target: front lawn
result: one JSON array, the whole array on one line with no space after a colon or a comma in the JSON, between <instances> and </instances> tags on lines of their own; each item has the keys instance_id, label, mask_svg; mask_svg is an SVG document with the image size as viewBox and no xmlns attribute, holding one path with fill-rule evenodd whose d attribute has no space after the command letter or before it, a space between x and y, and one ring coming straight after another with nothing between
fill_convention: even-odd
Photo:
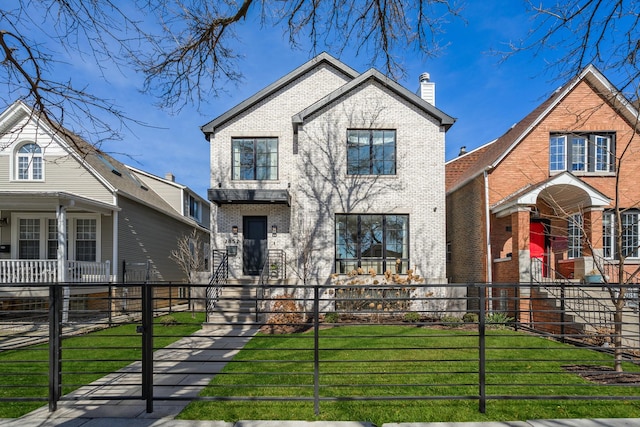
<instances>
[{"instance_id":1,"label":"front lawn","mask_svg":"<svg viewBox=\"0 0 640 427\"><path fill-rule=\"evenodd\" d=\"M136 324L127 324L89 333L82 336L64 338L62 346L62 374L63 395L78 388L141 359L141 334L136 332ZM48 395L49 359L49 346L44 344L0 353L0 399L24 399L19 401L0 401L0 418L11 418L21 416L45 404ZM155 318L154 345L155 349L164 347L200 329L204 318L204 313L197 313L195 318L188 312L179 312L170 315L177 321L175 325L166 328L162 326L167 316Z\"/></svg>"},{"instance_id":2,"label":"front lawn","mask_svg":"<svg viewBox=\"0 0 640 427\"><path fill-rule=\"evenodd\" d=\"M180 415L180 419L236 421L242 419L339 420L370 421L378 425L391 422L517 420L540 418L607 417L635 417L640 411L640 400L574 400L570 396L640 396L637 386L608 386L591 383L564 368L568 365L612 366L612 356L601 352L564 345L548 339L507 330L491 330L487 337L487 412L481 415L478 405L478 337L471 330L371 325L343 326L320 330L320 397L320 416L314 416L314 402L298 400L313 397L313 334L270 335L260 334L253 338L200 395L211 397L238 397L246 401L198 401L190 403ZM564 399L493 400L491 396L564 396ZM404 400L375 400L375 398L403 396ZM626 363L625 370L638 371L638 366ZM260 400L266 396L275 401Z\"/></svg>"}]
</instances>

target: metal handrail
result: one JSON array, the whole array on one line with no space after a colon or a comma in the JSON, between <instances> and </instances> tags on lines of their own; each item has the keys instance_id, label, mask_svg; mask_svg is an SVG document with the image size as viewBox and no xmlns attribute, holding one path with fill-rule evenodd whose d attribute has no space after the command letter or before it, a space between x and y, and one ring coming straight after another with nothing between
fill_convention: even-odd
<instances>
[{"instance_id":1,"label":"metal handrail","mask_svg":"<svg viewBox=\"0 0 640 427\"><path fill-rule=\"evenodd\" d=\"M222 288L228 281L228 256L226 251L213 250L213 260L219 260L206 290L206 294L207 318L211 312L212 312L222 293Z\"/></svg>"},{"instance_id":2,"label":"metal handrail","mask_svg":"<svg viewBox=\"0 0 640 427\"><path fill-rule=\"evenodd\" d=\"M613 310L607 305L595 298L579 286L572 283L565 277L547 265L550 278L542 276L543 268L543 264L541 260L537 258L531 258L531 280L561 302L565 311L569 310L576 316L580 318L587 324L595 328L613 328L614 322L614 317Z\"/></svg>"},{"instance_id":3,"label":"metal handrail","mask_svg":"<svg viewBox=\"0 0 640 427\"><path fill-rule=\"evenodd\" d=\"M256 321L258 321L260 310L260 302L265 298L266 288L270 279L279 280L285 280L287 276L286 267L286 254L284 250L278 249L269 249L267 252L267 256L261 270L258 286L256 290Z\"/></svg>"}]
</instances>

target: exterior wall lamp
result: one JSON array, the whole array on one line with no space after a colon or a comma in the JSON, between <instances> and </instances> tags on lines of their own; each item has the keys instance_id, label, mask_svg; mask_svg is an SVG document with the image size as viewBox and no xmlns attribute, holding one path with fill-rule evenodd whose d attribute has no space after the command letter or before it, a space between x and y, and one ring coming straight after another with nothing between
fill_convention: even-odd
<instances>
[{"instance_id":1,"label":"exterior wall lamp","mask_svg":"<svg viewBox=\"0 0 640 427\"><path fill-rule=\"evenodd\" d=\"M272 225L271 229L272 233L272 237L276 237L277 235L277 225L273 224L275 225Z\"/></svg>"},{"instance_id":2,"label":"exterior wall lamp","mask_svg":"<svg viewBox=\"0 0 640 427\"><path fill-rule=\"evenodd\" d=\"M237 237L238 235L239 230L237 225L233 225L232 228L232 233L234 237Z\"/></svg>"}]
</instances>

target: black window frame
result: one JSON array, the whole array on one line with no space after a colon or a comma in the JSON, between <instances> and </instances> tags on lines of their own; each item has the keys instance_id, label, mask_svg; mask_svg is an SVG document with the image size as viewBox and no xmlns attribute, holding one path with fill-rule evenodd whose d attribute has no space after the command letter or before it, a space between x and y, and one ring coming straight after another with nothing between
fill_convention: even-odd
<instances>
[{"instance_id":1,"label":"black window frame","mask_svg":"<svg viewBox=\"0 0 640 427\"><path fill-rule=\"evenodd\" d=\"M360 129L354 128L347 130L346 138L347 152L347 175L397 175L397 131L394 129ZM353 158L353 152L360 154L358 150L361 146L360 144L355 144L351 142L353 133L357 133L358 140L363 136L368 136L368 156L360 158L358 155L356 159ZM385 146L384 139L386 133L393 133L393 146L392 159L387 159L385 153ZM382 146L383 158L377 158L375 151L374 137L376 133L382 133ZM391 164L391 168L388 172L384 166Z\"/></svg>"},{"instance_id":2,"label":"black window frame","mask_svg":"<svg viewBox=\"0 0 640 427\"><path fill-rule=\"evenodd\" d=\"M370 268L374 268L377 274L382 274L389 269L393 273L405 273L409 269L410 251L410 214L383 213L377 214L335 214L334 236L335 240L334 247L334 268L336 273L347 274L358 268L363 268L364 273L368 273ZM363 230L363 221L372 217L381 217L382 221L382 240L379 244L380 257L363 257L364 247L362 243L363 237L368 230ZM391 223L391 217L400 217L404 218L406 238L402 243L402 249L406 249L406 256L389 256L387 236L397 222ZM346 234L350 232L348 228L349 220L356 225L356 240L351 242L354 246L355 257L339 257L341 241L338 234L342 231ZM339 223L345 223L344 231L339 229ZM400 259L400 271L397 270L397 259ZM375 250L370 244L368 250ZM381 266L375 269L374 266Z\"/></svg>"},{"instance_id":3,"label":"black window frame","mask_svg":"<svg viewBox=\"0 0 640 427\"><path fill-rule=\"evenodd\" d=\"M231 179L234 181L275 181L279 179L279 137L233 137L231 140ZM259 178L259 168L262 167L258 159L259 152L258 147L258 143L263 140L270 141L275 141L275 148L276 162L275 167L266 167L265 170L275 169L275 177L268 175L268 178ZM241 162L240 164L240 168L237 172L237 178L236 175L236 143L240 143L243 141L247 142L252 141L253 152L251 167L251 177L247 178L243 176L243 170L249 170L247 168L243 169Z\"/></svg>"}]
</instances>

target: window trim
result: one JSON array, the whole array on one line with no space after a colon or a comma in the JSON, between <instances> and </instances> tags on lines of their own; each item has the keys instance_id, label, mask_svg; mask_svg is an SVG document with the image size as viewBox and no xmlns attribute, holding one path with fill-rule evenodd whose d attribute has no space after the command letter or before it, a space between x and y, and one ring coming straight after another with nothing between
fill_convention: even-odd
<instances>
[{"instance_id":1,"label":"window trim","mask_svg":"<svg viewBox=\"0 0 640 427\"><path fill-rule=\"evenodd\" d=\"M16 144L12 155L11 168L11 180L18 182L43 182L45 179L45 173L44 150L40 145L33 141L28 140ZM21 159L27 158L28 165L26 170L27 174L26 178L21 178ZM34 159L39 159L39 178L34 178ZM22 153L21 150L30 145L37 147L38 151L34 152Z\"/></svg>"},{"instance_id":2,"label":"window trim","mask_svg":"<svg viewBox=\"0 0 640 427\"><path fill-rule=\"evenodd\" d=\"M615 157L616 135L615 131L602 131L600 132L551 132L549 135L549 173L552 175L567 171L579 176L592 175L615 175L616 171ZM574 149L574 142L577 140L585 140L585 145L583 151L580 155L584 156L578 163L573 159ZM606 141L604 155L599 154L602 140ZM584 168L578 169L573 169L576 164L582 164ZM606 169L603 169L602 165L607 165ZM604 158L604 161L598 160Z\"/></svg>"},{"instance_id":3,"label":"window trim","mask_svg":"<svg viewBox=\"0 0 640 427\"><path fill-rule=\"evenodd\" d=\"M280 158L280 142L278 136L268 136L248 137L250 136L243 137L239 136L237 137L231 137L231 180L236 182L259 181L278 181L280 170L279 166ZM257 150L256 145L259 140L274 140L276 145L275 150L276 156L275 177L263 179L257 179ZM253 179L242 179L241 174L242 168L240 167L238 174L238 178L235 178L236 159L235 146L234 147L235 142L240 140L251 141L253 142L253 163L252 165Z\"/></svg>"},{"instance_id":4,"label":"window trim","mask_svg":"<svg viewBox=\"0 0 640 427\"><path fill-rule=\"evenodd\" d=\"M602 232L603 236L602 246L603 252L603 257L610 260L620 260L620 254L616 252L617 245L616 242L616 229L615 220L616 218L614 210L608 210L603 213L603 228ZM635 255L627 255L625 259L632 260L640 260L640 210L636 209L623 209L621 213L621 217L625 218L632 215L636 217L633 223L634 232L634 236L632 236L635 240L634 249ZM625 234L623 229L623 250L625 250L624 244Z\"/></svg>"},{"instance_id":5,"label":"window trim","mask_svg":"<svg viewBox=\"0 0 640 427\"><path fill-rule=\"evenodd\" d=\"M39 260L46 260L48 255L49 230L48 227L50 219L56 219L55 214L37 213L24 213L16 212L11 214L11 255L12 259L20 259L18 251L19 241L19 228L21 219L40 219L39 245ZM94 214L68 213L67 216L67 253L65 257L66 260L76 260L76 219L94 219L96 222L96 257L95 262L100 262L102 259L101 249L102 245L102 238L101 233L102 227L100 214Z\"/></svg>"}]
</instances>

